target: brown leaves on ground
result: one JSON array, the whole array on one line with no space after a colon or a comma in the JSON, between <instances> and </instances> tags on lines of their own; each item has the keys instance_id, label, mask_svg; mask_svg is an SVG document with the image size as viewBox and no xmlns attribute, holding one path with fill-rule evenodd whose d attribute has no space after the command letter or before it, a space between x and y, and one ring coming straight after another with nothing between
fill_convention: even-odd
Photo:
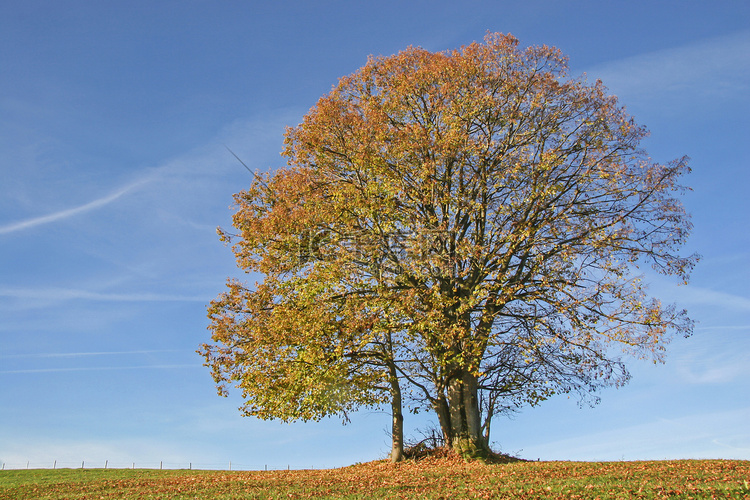
<instances>
[{"instance_id":1,"label":"brown leaves on ground","mask_svg":"<svg viewBox=\"0 0 750 500\"><path fill-rule=\"evenodd\" d=\"M397 464L381 461L328 470L229 472L205 471L131 471L125 470L47 471L57 478L25 483L22 476L34 471L6 471L0 474L0 499L138 499L173 498L177 499L212 498L222 499L389 498L424 498L437 499L460 498L681 498L750 498L750 461L699 461L616 462L604 463L572 462L521 462L501 464L466 462L457 457L429 457L421 460L410 460Z\"/></svg>"}]
</instances>

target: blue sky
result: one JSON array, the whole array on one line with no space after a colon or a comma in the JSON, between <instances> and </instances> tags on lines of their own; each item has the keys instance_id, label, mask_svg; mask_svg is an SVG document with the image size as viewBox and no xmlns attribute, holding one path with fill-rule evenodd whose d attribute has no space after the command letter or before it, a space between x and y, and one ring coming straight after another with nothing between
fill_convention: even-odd
<instances>
[{"instance_id":1,"label":"blue sky","mask_svg":"<svg viewBox=\"0 0 750 500\"><path fill-rule=\"evenodd\" d=\"M225 149L226 144L254 170L280 167L283 127L298 124L305 112L342 77L365 64L368 54L389 55L414 44L436 52L481 40L488 30L515 34L523 45L554 44L570 56L571 73L601 79L651 134L645 145L654 159L663 162L689 154L694 172L685 180L694 190L683 198L696 226L685 251L704 255L687 288L649 274L654 295L687 308L698 323L693 337L674 339L665 366L632 360L633 381L624 388L603 391L600 406L579 408L575 399L557 398L492 424L495 447L530 459L619 460L678 458L750 458L750 239L748 235L750 170L750 4L737 1L377 1L222 2L194 1L104 2L27 0L0 4L0 460L10 466L65 464L195 464L243 467L334 467L386 457L389 450L387 413L360 411L346 427L336 420L290 425L239 417L237 397L219 398L195 348L208 339L205 305L221 291L227 276L239 276L230 250L217 241L215 226L229 227L231 195L249 185L250 175ZM414 435L429 422L422 416L407 419L407 431Z\"/></svg>"}]
</instances>

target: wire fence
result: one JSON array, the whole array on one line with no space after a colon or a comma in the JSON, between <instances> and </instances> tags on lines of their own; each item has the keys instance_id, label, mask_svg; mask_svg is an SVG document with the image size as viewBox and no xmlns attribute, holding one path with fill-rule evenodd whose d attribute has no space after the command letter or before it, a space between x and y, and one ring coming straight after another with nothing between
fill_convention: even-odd
<instances>
[{"instance_id":1,"label":"wire fence","mask_svg":"<svg viewBox=\"0 0 750 500\"><path fill-rule=\"evenodd\" d=\"M290 470L309 470L316 469L316 467L293 466L289 464L283 466L263 464L244 464L228 461L223 463L179 462L117 462L107 460L103 461L85 461L75 462L54 460L45 462L29 461L25 462L2 462L0 471L15 470L48 469L121 469L146 470L209 470L232 471L267 471Z\"/></svg>"}]
</instances>

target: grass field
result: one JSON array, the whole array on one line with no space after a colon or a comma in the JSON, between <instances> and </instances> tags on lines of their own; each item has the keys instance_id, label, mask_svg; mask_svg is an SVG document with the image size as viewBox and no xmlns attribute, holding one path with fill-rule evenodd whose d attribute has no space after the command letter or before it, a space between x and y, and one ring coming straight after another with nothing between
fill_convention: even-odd
<instances>
[{"instance_id":1,"label":"grass field","mask_svg":"<svg viewBox=\"0 0 750 500\"><path fill-rule=\"evenodd\" d=\"M336 498L347 499L380 498L591 498L750 498L750 461L703 460L593 463L571 462L525 462L486 465L466 462L456 458L430 458L393 465L382 461L329 470L233 472L218 471L101 469L25 470L8 470L0 472L0 499L266 499Z\"/></svg>"}]
</instances>

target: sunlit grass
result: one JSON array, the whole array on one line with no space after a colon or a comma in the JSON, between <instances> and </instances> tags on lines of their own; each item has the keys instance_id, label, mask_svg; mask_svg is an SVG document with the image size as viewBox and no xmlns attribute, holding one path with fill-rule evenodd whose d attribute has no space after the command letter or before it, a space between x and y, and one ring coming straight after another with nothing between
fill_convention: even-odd
<instances>
[{"instance_id":1,"label":"sunlit grass","mask_svg":"<svg viewBox=\"0 0 750 500\"><path fill-rule=\"evenodd\" d=\"M13 470L0 472L0 499L174 499L333 498L352 499L375 498L628 498L750 498L750 461L709 460L589 463L585 462L526 462L487 465L464 462L456 457L405 462L395 465L385 462L376 462L329 470L230 472L225 471L80 469L76 470Z\"/></svg>"}]
</instances>

